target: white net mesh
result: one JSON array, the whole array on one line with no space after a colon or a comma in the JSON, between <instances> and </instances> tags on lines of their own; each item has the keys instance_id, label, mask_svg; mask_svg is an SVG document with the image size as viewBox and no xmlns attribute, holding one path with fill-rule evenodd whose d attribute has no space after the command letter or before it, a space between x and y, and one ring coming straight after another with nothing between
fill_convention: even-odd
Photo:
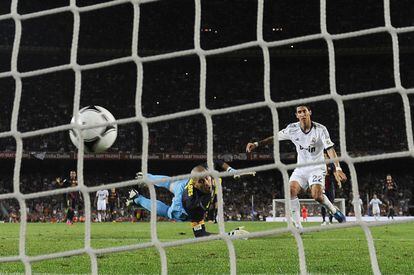
<instances>
[{"instance_id":1,"label":"white net mesh","mask_svg":"<svg viewBox=\"0 0 414 275\"><path fill-rule=\"evenodd\" d=\"M332 35L327 31L326 16L326 0L320 0L320 33L270 42L263 40L263 29L264 0L258 0L257 9L256 40L226 47L209 50L202 49L200 42L200 33L202 12L201 7L201 0L195 0L194 45L193 49L143 57L138 55L140 12L141 5L153 1L147 0L137 1L119 0L82 7L78 7L75 0L69 0L71 5L22 15L18 13L18 0L12 0L10 13L0 15L0 20L13 20L15 24L15 32L10 71L0 73L0 78L11 77L15 80L15 94L10 131L0 133L0 138L13 137L16 141L16 156L13 180L14 193L0 194L0 199L15 199L19 201L21 221L19 239L19 255L0 258L0 263L18 261L24 263L26 274L32 274L32 263L43 260L76 255L89 254L92 274L98 274L97 256L114 252L134 250L142 248L155 247L160 254L162 275L167 273L167 260L165 248L173 246L221 239L225 241L229 252L230 274L237 274L236 255L232 240L240 237L229 237L225 232L223 213L223 198L221 186L218 193L219 209L219 226L220 234L200 239L189 239L162 243L157 236L156 210L151 212L151 241L146 243L101 249L91 248L91 206L89 193L98 191L102 187L87 187L84 183L83 171L84 165L84 152L82 147L79 149L77 167L79 185L76 187L25 194L20 191L20 175L23 147L22 139L49 133L68 130L72 128L80 130L80 126L68 124L21 133L17 128L22 89L22 79L65 70L73 70L75 77L75 93L72 113L76 114L80 107L81 83L82 73L89 70L133 61L137 67L137 81L135 111L135 117L116 120L118 124L138 122L142 125L142 172L147 173L149 130L147 124L200 114L205 117L207 129L207 160L209 167L213 167L213 127L212 116L239 111L264 107L270 108L273 120L273 133L277 134L279 127L278 108L325 100L334 100L338 106L340 147L340 160L349 166L354 201L357 202L359 196L357 174L354 164L382 159L406 157L414 157L414 150L412 124L408 95L413 93L413 89L406 89L401 85L399 55L398 34L414 31L414 27L397 28L392 25L390 13L390 0L384 0L384 16L385 26ZM380 154L371 156L350 157L347 150L344 101L387 94L399 94L403 102L407 145L407 150L401 152ZM85 211L86 217L85 228L84 247L80 249L44 255L30 256L26 255L27 200L65 193L72 191L80 191L85 199ZM327 43L329 58L329 94L294 100L279 102L272 100L270 90L270 66L269 47L322 39ZM343 95L337 94L335 67L335 54L334 41L381 32L389 33L392 39L393 68L395 83L394 88ZM229 52L258 46L262 50L264 67L264 101L248 104L211 110L206 107L206 80L207 74L206 57ZM143 63L171 58L197 54L200 65L199 108L175 113L148 118L142 115ZM80 14L113 6L119 5L130 2L133 6L133 22L131 55L86 65L77 64L80 26ZM18 72L18 58L22 33L22 21L63 12L71 12L73 16L73 31L69 63L25 72ZM361 218L361 212L356 210L356 222L337 225L328 228L312 227L303 230L309 232L347 227L360 226L364 231L368 245L373 274L380 274L375 248L370 227L384 224L380 222L366 223ZM241 171L263 171L271 169L279 169L283 175L285 200L289 200L288 170L298 167L294 164L286 165L281 162L279 144L275 143L273 154L275 163L246 169ZM287 228L251 233L249 237L257 237L275 235L291 232L294 236L297 243L301 274L307 274L306 260L302 238L290 222ZM132 186L136 181L125 181L120 183L108 184L106 188ZM153 210L156 208L154 182L149 184ZM229 173L218 173L210 171L214 176L225 176ZM290 215L290 204L285 204L288 219ZM172 178L177 179L187 178L189 174Z\"/></svg>"}]
</instances>

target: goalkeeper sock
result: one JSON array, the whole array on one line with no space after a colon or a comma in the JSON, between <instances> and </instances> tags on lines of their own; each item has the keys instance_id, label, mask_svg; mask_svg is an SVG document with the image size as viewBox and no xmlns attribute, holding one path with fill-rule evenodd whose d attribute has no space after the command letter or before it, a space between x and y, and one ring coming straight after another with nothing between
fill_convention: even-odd
<instances>
[{"instance_id":1,"label":"goalkeeper sock","mask_svg":"<svg viewBox=\"0 0 414 275\"><path fill-rule=\"evenodd\" d=\"M296 197L290 201L291 203L291 209L292 219L294 222L296 227L298 228L302 228L301 222L300 219L300 206L299 199Z\"/></svg>"},{"instance_id":2,"label":"goalkeeper sock","mask_svg":"<svg viewBox=\"0 0 414 275\"><path fill-rule=\"evenodd\" d=\"M203 220L199 222L193 222L191 223L194 235L196 238L201 237L208 236L212 234L208 232L207 233L205 226L204 220Z\"/></svg>"},{"instance_id":3,"label":"goalkeeper sock","mask_svg":"<svg viewBox=\"0 0 414 275\"><path fill-rule=\"evenodd\" d=\"M329 208L329 210L331 214L335 214L337 212L337 208L332 204L325 194L321 195L323 196L323 200L322 205L326 207L328 210Z\"/></svg>"}]
</instances>

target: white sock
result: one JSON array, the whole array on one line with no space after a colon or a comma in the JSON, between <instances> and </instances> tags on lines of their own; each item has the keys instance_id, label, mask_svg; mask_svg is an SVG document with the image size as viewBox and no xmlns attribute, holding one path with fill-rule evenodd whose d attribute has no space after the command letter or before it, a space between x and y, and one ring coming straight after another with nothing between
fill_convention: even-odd
<instances>
[{"instance_id":1,"label":"white sock","mask_svg":"<svg viewBox=\"0 0 414 275\"><path fill-rule=\"evenodd\" d=\"M335 214L337 212L337 208L332 204L325 194L321 195L323 196L323 200L322 205L326 206L327 210L328 208L329 210L332 214Z\"/></svg>"},{"instance_id":2,"label":"white sock","mask_svg":"<svg viewBox=\"0 0 414 275\"><path fill-rule=\"evenodd\" d=\"M300 219L300 205L299 200L296 196L296 198L291 200L291 209L292 219L297 227L302 228L302 227Z\"/></svg>"},{"instance_id":3,"label":"white sock","mask_svg":"<svg viewBox=\"0 0 414 275\"><path fill-rule=\"evenodd\" d=\"M98 213L98 222L101 222L101 215L102 214Z\"/></svg>"}]
</instances>

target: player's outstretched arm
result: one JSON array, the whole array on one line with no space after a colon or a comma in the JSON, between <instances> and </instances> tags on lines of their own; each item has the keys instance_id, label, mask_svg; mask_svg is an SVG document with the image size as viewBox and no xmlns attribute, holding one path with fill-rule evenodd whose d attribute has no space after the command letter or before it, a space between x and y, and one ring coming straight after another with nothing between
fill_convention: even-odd
<instances>
[{"instance_id":1,"label":"player's outstretched arm","mask_svg":"<svg viewBox=\"0 0 414 275\"><path fill-rule=\"evenodd\" d=\"M347 177L340 167L339 161L335 160L334 165L335 163L335 168L334 175L337 181L343 183L346 181L347 181ZM334 159L337 158L337 154L334 148L332 147L326 151L330 159Z\"/></svg>"},{"instance_id":2,"label":"player's outstretched arm","mask_svg":"<svg viewBox=\"0 0 414 275\"><path fill-rule=\"evenodd\" d=\"M273 136L272 136L257 142L250 143L250 141L246 146L246 152L249 153L253 151L255 149L260 146L263 146L268 144L272 144L274 139Z\"/></svg>"},{"instance_id":3,"label":"player's outstretched arm","mask_svg":"<svg viewBox=\"0 0 414 275\"><path fill-rule=\"evenodd\" d=\"M225 162L220 160L215 160L214 162L215 166L215 169L230 172L236 172L233 177L235 179L240 179L241 177L248 176L255 176L256 172L252 172L238 173L237 169L235 169Z\"/></svg>"},{"instance_id":4,"label":"player's outstretched arm","mask_svg":"<svg viewBox=\"0 0 414 275\"><path fill-rule=\"evenodd\" d=\"M232 168L230 165L223 161L219 159L215 159L214 161L214 165L216 170L227 171L227 172L236 171L236 169ZM207 164L205 164L205 167L207 167Z\"/></svg>"}]
</instances>

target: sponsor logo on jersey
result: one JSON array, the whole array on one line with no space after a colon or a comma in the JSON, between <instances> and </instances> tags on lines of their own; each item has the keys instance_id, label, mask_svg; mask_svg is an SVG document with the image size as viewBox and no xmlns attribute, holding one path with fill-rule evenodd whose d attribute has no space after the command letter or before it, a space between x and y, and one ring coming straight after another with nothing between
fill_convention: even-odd
<instances>
[{"instance_id":1,"label":"sponsor logo on jersey","mask_svg":"<svg viewBox=\"0 0 414 275\"><path fill-rule=\"evenodd\" d=\"M300 145L300 150L305 150L311 153L315 152L316 150L316 148L311 146L309 146L306 148L305 148Z\"/></svg>"}]
</instances>

